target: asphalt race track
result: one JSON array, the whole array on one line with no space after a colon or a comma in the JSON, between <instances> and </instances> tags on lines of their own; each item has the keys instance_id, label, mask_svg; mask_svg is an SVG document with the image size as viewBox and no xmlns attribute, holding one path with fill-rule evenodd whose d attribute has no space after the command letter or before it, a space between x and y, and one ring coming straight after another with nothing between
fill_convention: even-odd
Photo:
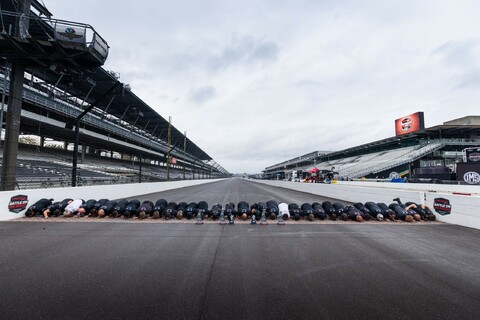
<instances>
[{"instance_id":1,"label":"asphalt race track","mask_svg":"<svg viewBox=\"0 0 480 320\"><path fill-rule=\"evenodd\" d=\"M320 197L314 195L261 184L238 178L224 180L206 185L201 185L158 193L148 194L142 197L137 197L140 201L147 200L155 201L161 197L169 201L181 202L179 201L191 202L208 201L210 208L215 202L224 205L228 202L232 202L236 204L241 201L246 201L252 204L256 202L266 202L269 200L274 200L278 202L296 203L300 206L303 202L309 202L338 201L330 198Z\"/></svg>"},{"instance_id":2,"label":"asphalt race track","mask_svg":"<svg viewBox=\"0 0 480 320\"><path fill-rule=\"evenodd\" d=\"M103 218L100 224L95 219L82 221L62 218L43 220L26 218L0 224L0 319L480 319L480 231L452 225L425 222L407 223L297 223L289 221L283 227L270 220L268 226L241 224L223 226L211 223L196 226L194 221L180 223L144 222L113 223ZM318 197L236 179L145 196L152 200L162 196L169 201L192 201L207 200L211 206L212 202L263 201L272 199L285 202L322 201Z\"/></svg>"}]
</instances>

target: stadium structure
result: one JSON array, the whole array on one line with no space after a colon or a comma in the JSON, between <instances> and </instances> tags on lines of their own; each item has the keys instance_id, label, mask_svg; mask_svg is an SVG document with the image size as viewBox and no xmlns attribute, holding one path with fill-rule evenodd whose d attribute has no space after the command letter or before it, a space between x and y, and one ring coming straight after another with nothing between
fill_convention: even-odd
<instances>
[{"instance_id":1,"label":"stadium structure","mask_svg":"<svg viewBox=\"0 0 480 320\"><path fill-rule=\"evenodd\" d=\"M231 174L178 129L133 93L129 85L120 82L118 73L101 68L108 56L109 46L91 25L63 20L52 19L52 14L39 1L2 1L1 11L0 50L0 75L1 103L0 120L2 127L2 189L66 186L81 184L134 182L225 177ZM22 144L21 135L33 135L39 138L36 145ZM60 141L63 147L49 148L50 140Z\"/></svg>"},{"instance_id":2,"label":"stadium structure","mask_svg":"<svg viewBox=\"0 0 480 320\"><path fill-rule=\"evenodd\" d=\"M342 180L346 180L362 178L371 179L402 179L411 182L449 182L471 184L476 184L480 182L475 177L480 176L480 116L468 116L446 122L442 124L427 128L423 127L423 111L400 119L395 136L333 152L316 151L267 167L263 172L263 177L267 179L280 179L293 180L297 179L321 180L327 176L335 177ZM421 124L418 128L411 127L411 119L418 114ZM466 173L471 172L470 179ZM310 179L313 175L317 179Z\"/></svg>"}]
</instances>

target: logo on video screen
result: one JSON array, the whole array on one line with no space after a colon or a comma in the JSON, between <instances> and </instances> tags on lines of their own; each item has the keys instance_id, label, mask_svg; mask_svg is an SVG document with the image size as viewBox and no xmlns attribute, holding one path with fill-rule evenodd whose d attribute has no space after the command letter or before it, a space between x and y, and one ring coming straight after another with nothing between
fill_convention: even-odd
<instances>
[{"instance_id":1,"label":"logo on video screen","mask_svg":"<svg viewBox=\"0 0 480 320\"><path fill-rule=\"evenodd\" d=\"M480 161L480 153L470 153L468 156L468 160L474 162Z\"/></svg>"},{"instance_id":2,"label":"logo on video screen","mask_svg":"<svg viewBox=\"0 0 480 320\"><path fill-rule=\"evenodd\" d=\"M411 129L412 123L412 119L408 117L402 120L401 127L403 131L407 131L407 130Z\"/></svg>"},{"instance_id":3,"label":"logo on video screen","mask_svg":"<svg viewBox=\"0 0 480 320\"><path fill-rule=\"evenodd\" d=\"M435 198L434 201L433 207L435 211L441 215L447 215L451 213L452 206L451 205L449 200L444 198Z\"/></svg>"},{"instance_id":4,"label":"logo on video screen","mask_svg":"<svg viewBox=\"0 0 480 320\"><path fill-rule=\"evenodd\" d=\"M24 195L18 195L11 197L10 201L8 205L8 210L11 212L18 213L26 209L27 208L28 200L28 196Z\"/></svg>"},{"instance_id":5,"label":"logo on video screen","mask_svg":"<svg viewBox=\"0 0 480 320\"><path fill-rule=\"evenodd\" d=\"M412 114L399 118L395 120L395 131L396 135L401 135L410 133L425 129L424 128L424 116L423 112L417 112Z\"/></svg>"}]
</instances>

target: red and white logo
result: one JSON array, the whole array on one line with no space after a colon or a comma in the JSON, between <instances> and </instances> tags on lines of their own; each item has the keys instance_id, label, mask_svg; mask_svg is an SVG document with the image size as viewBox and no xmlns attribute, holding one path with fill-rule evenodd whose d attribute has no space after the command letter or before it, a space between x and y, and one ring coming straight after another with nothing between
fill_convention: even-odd
<instances>
[{"instance_id":1,"label":"red and white logo","mask_svg":"<svg viewBox=\"0 0 480 320\"><path fill-rule=\"evenodd\" d=\"M401 124L402 130L406 131L410 129L412 125L412 119L408 117L406 118L404 118L401 122Z\"/></svg>"},{"instance_id":2,"label":"red and white logo","mask_svg":"<svg viewBox=\"0 0 480 320\"><path fill-rule=\"evenodd\" d=\"M480 153L471 153L468 155L468 159L471 161L475 162L480 161Z\"/></svg>"},{"instance_id":3,"label":"red and white logo","mask_svg":"<svg viewBox=\"0 0 480 320\"><path fill-rule=\"evenodd\" d=\"M452 207L449 200L444 198L435 198L434 201L433 207L435 211L441 215L447 215L451 213Z\"/></svg>"},{"instance_id":4,"label":"red and white logo","mask_svg":"<svg viewBox=\"0 0 480 320\"><path fill-rule=\"evenodd\" d=\"M27 208L28 200L28 196L24 195L18 195L11 197L10 201L8 205L8 210L11 212L18 213L26 209Z\"/></svg>"}]
</instances>

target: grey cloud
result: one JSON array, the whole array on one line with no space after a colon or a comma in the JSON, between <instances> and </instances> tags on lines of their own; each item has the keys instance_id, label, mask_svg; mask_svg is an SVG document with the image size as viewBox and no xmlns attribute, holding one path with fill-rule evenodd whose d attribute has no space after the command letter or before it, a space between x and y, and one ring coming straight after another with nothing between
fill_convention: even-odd
<instances>
[{"instance_id":1,"label":"grey cloud","mask_svg":"<svg viewBox=\"0 0 480 320\"><path fill-rule=\"evenodd\" d=\"M260 43L253 53L252 54L248 59L248 60L253 62L255 61L259 61L263 60L268 61L273 61L277 59L279 49L275 42L269 41L268 42Z\"/></svg>"},{"instance_id":2,"label":"grey cloud","mask_svg":"<svg viewBox=\"0 0 480 320\"><path fill-rule=\"evenodd\" d=\"M478 44L474 42L455 42L451 41L443 44L437 48L432 52L432 56L440 56L444 63L448 65L462 68L469 67L475 63L477 59L476 57L475 48Z\"/></svg>"},{"instance_id":3,"label":"grey cloud","mask_svg":"<svg viewBox=\"0 0 480 320\"><path fill-rule=\"evenodd\" d=\"M198 104L202 104L212 99L216 96L216 91L214 87L210 86L204 86L206 87L197 88L192 90L189 95L190 100L194 101Z\"/></svg>"},{"instance_id":4,"label":"grey cloud","mask_svg":"<svg viewBox=\"0 0 480 320\"><path fill-rule=\"evenodd\" d=\"M464 74L461 78L458 85L453 89L466 89L470 88L475 89L480 87L480 70L474 70L474 71L467 73Z\"/></svg>"},{"instance_id":5,"label":"grey cloud","mask_svg":"<svg viewBox=\"0 0 480 320\"><path fill-rule=\"evenodd\" d=\"M480 85L480 72L477 60L476 51L478 51L479 43L470 41L466 42L454 42L450 41L450 42L445 43L433 51L432 56L439 56L447 67L452 67L456 68L460 75L456 78L457 83L452 90L455 90L469 88L478 88Z\"/></svg>"},{"instance_id":6,"label":"grey cloud","mask_svg":"<svg viewBox=\"0 0 480 320\"><path fill-rule=\"evenodd\" d=\"M278 45L272 41L257 40L251 37L244 37L240 38L233 36L232 43L224 48L221 54L209 58L206 65L211 69L215 71L228 68L230 65L245 64L249 65L259 62L267 62L274 61L278 58L279 49Z\"/></svg>"},{"instance_id":7,"label":"grey cloud","mask_svg":"<svg viewBox=\"0 0 480 320\"><path fill-rule=\"evenodd\" d=\"M294 81L293 84L296 87L316 87L323 86L323 83L318 81L307 79L301 79L303 80Z\"/></svg>"}]
</instances>

